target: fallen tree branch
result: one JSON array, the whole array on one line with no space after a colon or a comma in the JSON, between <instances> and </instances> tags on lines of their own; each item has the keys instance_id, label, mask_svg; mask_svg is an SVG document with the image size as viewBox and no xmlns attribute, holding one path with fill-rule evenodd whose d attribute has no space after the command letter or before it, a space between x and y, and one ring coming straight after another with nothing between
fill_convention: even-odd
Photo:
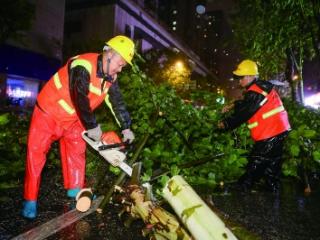
<instances>
[{"instance_id":1,"label":"fallen tree branch","mask_svg":"<svg viewBox=\"0 0 320 240\"><path fill-rule=\"evenodd\" d=\"M108 202L109 204L112 195L115 189L115 186L122 186L125 180L126 173L122 172L121 173L118 177L113 183L109 190L106 193L103 200L100 205L98 211L100 211L102 212L105 207ZM139 156L150 136L150 134L149 132L145 134L143 138L138 145L138 147L135 152L133 156L128 162L129 165L131 165L136 162ZM152 117L151 124L149 125L153 126L155 123L158 117L158 113Z\"/></svg>"},{"instance_id":2,"label":"fallen tree branch","mask_svg":"<svg viewBox=\"0 0 320 240\"><path fill-rule=\"evenodd\" d=\"M176 166L180 169L185 169L198 166L206 163L210 161L215 160L220 157L224 156L224 153L220 153L215 155L206 157L207 158L197 159L197 160L181 164L179 164ZM153 181L160 177L169 173L170 173L170 170L158 169L154 171L152 176L150 180L148 181Z\"/></svg>"},{"instance_id":3,"label":"fallen tree branch","mask_svg":"<svg viewBox=\"0 0 320 240\"><path fill-rule=\"evenodd\" d=\"M132 221L136 219L142 219L147 226L142 230L143 236L148 236L152 239L161 240L191 240L193 239L185 229L180 224L179 220L173 215L155 203L152 196L152 191L150 183L149 185L144 187L140 186L140 172L142 164L138 164L133 172L131 180L125 188L117 187L118 197L116 198L120 204L124 204L124 210L120 213L120 217L125 212L129 213L130 215L124 223L126 227L129 227Z\"/></svg>"}]
</instances>

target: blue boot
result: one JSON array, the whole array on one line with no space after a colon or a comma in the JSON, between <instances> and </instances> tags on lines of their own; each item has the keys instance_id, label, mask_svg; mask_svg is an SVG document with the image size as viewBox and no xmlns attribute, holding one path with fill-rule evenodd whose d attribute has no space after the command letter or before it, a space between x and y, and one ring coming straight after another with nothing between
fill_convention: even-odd
<instances>
[{"instance_id":1,"label":"blue boot","mask_svg":"<svg viewBox=\"0 0 320 240\"><path fill-rule=\"evenodd\" d=\"M75 198L78 193L81 189L79 188L74 188L72 189L68 189L67 192L67 196L71 198Z\"/></svg>"},{"instance_id":2,"label":"blue boot","mask_svg":"<svg viewBox=\"0 0 320 240\"><path fill-rule=\"evenodd\" d=\"M24 201L23 203L22 216L29 219L33 219L36 218L37 214L37 201Z\"/></svg>"}]
</instances>

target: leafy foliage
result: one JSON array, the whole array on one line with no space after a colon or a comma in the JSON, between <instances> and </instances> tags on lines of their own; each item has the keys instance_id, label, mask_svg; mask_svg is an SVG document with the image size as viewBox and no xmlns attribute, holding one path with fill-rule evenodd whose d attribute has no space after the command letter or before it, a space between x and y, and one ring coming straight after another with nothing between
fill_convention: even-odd
<instances>
[{"instance_id":1,"label":"leafy foliage","mask_svg":"<svg viewBox=\"0 0 320 240\"><path fill-rule=\"evenodd\" d=\"M0 115L0 153L1 151L0 160L0 188L6 188L15 186L18 184L18 180L24 170L24 159L26 151L26 140L27 142L26 131L28 122L26 118L19 116L18 117L9 113Z\"/></svg>"},{"instance_id":2,"label":"leafy foliage","mask_svg":"<svg viewBox=\"0 0 320 240\"><path fill-rule=\"evenodd\" d=\"M170 176L182 174L190 184L201 184L209 186L214 186L222 182L228 182L235 181L244 171L243 167L247 164L246 155L252 144L247 128L243 126L232 132L223 132L216 128L217 123L222 117L221 110L223 106L223 96L216 93L200 90L196 90L190 93L190 98L184 101L168 83L156 84L143 72L139 69L138 65L134 65L133 71L129 70L122 73L119 77L119 81L128 109L131 114L133 122L132 128L136 136L136 143L148 132L152 136L148 141L143 150L139 160L143 162L144 169L142 179L146 181L154 178L157 173L163 173L161 177L156 178L159 185L164 185ZM292 128L286 144L286 151L283 172L286 176L300 176L298 171L301 165L310 172L319 170L320 157L318 133L313 129L318 129L320 124L318 112L309 110L304 107L290 101L284 101L288 112ZM29 116L23 117L7 113L0 115L0 161L0 187L7 187L14 186L24 170L24 164L26 149L26 144ZM87 159L87 175L97 175L104 176L110 166L103 161L99 161L96 153L88 148ZM111 114L106 112L104 105L97 112L97 118L104 131L119 129ZM57 164L59 159L57 146L53 146L48 156L50 163ZM150 119L157 112L158 118L153 126ZM119 173L119 169L111 168L112 172Z\"/></svg>"},{"instance_id":3,"label":"leafy foliage","mask_svg":"<svg viewBox=\"0 0 320 240\"><path fill-rule=\"evenodd\" d=\"M320 4L316 1L299 1L295 0L277 1L259 1L239 0L237 5L238 7L233 25L235 32L236 40L245 56L258 61L264 67L260 73L265 79L277 73L284 72L287 56L286 51L291 48L299 57L299 61L307 58L311 58L319 54L319 49L318 45L320 41L319 37L320 27L319 23L320 9Z\"/></svg>"},{"instance_id":4,"label":"leafy foliage","mask_svg":"<svg viewBox=\"0 0 320 240\"><path fill-rule=\"evenodd\" d=\"M0 189L3 189L16 187L22 182L24 174L25 168L25 163L27 147L27 137L30 119L30 116L26 114L24 115L19 115L11 113L5 113L0 115L0 183ZM57 143L54 143L51 150L47 156L47 165L51 167L60 165Z\"/></svg>"},{"instance_id":5,"label":"leafy foliage","mask_svg":"<svg viewBox=\"0 0 320 240\"><path fill-rule=\"evenodd\" d=\"M319 169L320 163L320 153L319 149L320 145L320 140L317 133L316 129L320 128L319 112L309 109L297 104L287 100L285 104L288 111L290 122L292 129L290 133L285 147L286 151L285 161L283 167L283 173L288 176L292 176L299 177L299 170L303 168L308 171L315 171Z\"/></svg>"},{"instance_id":6,"label":"leafy foliage","mask_svg":"<svg viewBox=\"0 0 320 240\"><path fill-rule=\"evenodd\" d=\"M165 49L161 50L152 50L144 54L146 60L142 66L147 75L153 79L157 83L167 83L172 86L179 91L185 91L186 87L190 85L190 79L192 64L188 61L188 57L183 53L173 49Z\"/></svg>"},{"instance_id":7,"label":"leafy foliage","mask_svg":"<svg viewBox=\"0 0 320 240\"><path fill-rule=\"evenodd\" d=\"M238 177L243 172L242 168L246 163L246 158L242 155L246 153L246 143L249 143L247 132L242 128L233 133L225 133L221 132L217 129L216 125L221 116L218 111L222 108L220 95L204 91L195 91L187 101L182 100L171 86L164 83L157 85L141 71L135 66L136 72L124 72L119 79L124 96L128 109L132 116L133 124L132 128L138 139L148 132L152 134L152 138L148 142L141 156L141 160L145 169L143 178L147 180L151 178L155 170L159 169L169 170L169 175L183 174L191 184L209 184L213 185L221 181L231 181ZM181 167L182 165L204 159L208 160L205 164L188 168ZM150 118L154 112L158 112L159 116L154 127L150 126ZM223 158L216 158L213 156L224 153ZM165 182L166 176L158 181Z\"/></svg>"},{"instance_id":8,"label":"leafy foliage","mask_svg":"<svg viewBox=\"0 0 320 240\"><path fill-rule=\"evenodd\" d=\"M223 117L220 112L223 105L221 100L222 96L215 93L197 90L191 93L189 101L182 100L171 86L162 83L157 85L136 66L134 72L127 71L122 74L119 79L123 93L133 120L133 129L138 140L147 132L151 133L152 137L148 142L140 159L145 167L143 180L150 180L159 169L168 170L166 174L158 179L158 183L163 184L167 181L168 177L178 174L184 175L189 183L194 184L216 185L221 182L235 181L243 172L243 168L247 162L246 155L252 144L247 128L243 126L232 132L222 132L216 128L217 122ZM318 147L319 143L315 136L315 130L319 126L318 114L287 100L286 104L293 129L289 136L286 146L285 162L283 172L287 176L298 176L298 167L305 163L301 160L306 159L309 171L319 169L319 154ZM150 125L150 117L154 112L158 112L159 116L154 127ZM198 161L202 161L202 165L196 165ZM203 163L204 158L209 161ZM221 152L223 156L217 157Z\"/></svg>"}]
</instances>

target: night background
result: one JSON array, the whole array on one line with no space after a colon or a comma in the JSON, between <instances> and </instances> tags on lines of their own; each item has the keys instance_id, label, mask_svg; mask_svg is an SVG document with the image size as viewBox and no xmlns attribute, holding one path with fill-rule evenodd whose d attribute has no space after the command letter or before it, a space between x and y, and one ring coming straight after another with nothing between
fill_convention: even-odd
<instances>
[{"instance_id":1,"label":"night background","mask_svg":"<svg viewBox=\"0 0 320 240\"><path fill-rule=\"evenodd\" d=\"M296 98L301 102L301 91L305 95L307 105L320 101L316 96L311 99L307 98L317 93L319 86L319 31L318 2L309 1L301 5L292 0L287 3L279 4L279 11L273 11L264 3L266 10L257 10L259 3L249 3L245 1L161 1L98 1L70 0L49 2L19 1L8 3L8 8L2 8L3 29L1 33L1 98L10 101L13 106L18 100L21 106L32 107L38 89L70 56L87 51L101 51L101 44L113 35L124 34L134 39L138 46L137 51L141 54L145 54L149 51L162 51L166 49L176 50L185 55L185 59L192 71L192 86L222 89L229 99L241 96L237 83L232 81L232 71L241 60L246 58L253 59L259 63L261 68L261 78L268 80L279 80L285 84L286 92L296 89ZM291 84L290 81L297 75L304 82L302 91L300 82ZM266 23L258 11L264 11L266 15L272 16ZM15 89L22 89L15 95ZM290 50L293 54L294 59L289 55ZM297 85L290 89L289 85ZM206 80L199 80L204 76ZM291 18L295 20L284 21ZM299 52L302 47L303 53Z\"/></svg>"},{"instance_id":2,"label":"night background","mask_svg":"<svg viewBox=\"0 0 320 240\"><path fill-rule=\"evenodd\" d=\"M87 52L101 52L106 41L116 35L126 35L136 43L136 52L133 69L126 68L119 76L119 82L132 119L137 145L147 138L137 159L143 163L142 181L149 181L159 169L167 169L166 173L154 180L154 191L159 199L160 189L171 176L181 174L211 206L219 209L219 214L235 233L238 239L319 239L318 221L320 216L319 200L320 152L320 138L318 134L320 97L320 2L316 0L251 1L247 0L27 0L1 0L0 16L0 194L0 203L4 213L0 218L0 239L10 239L36 227L68 211L70 204L63 194L58 145L53 144L45 169L42 186L42 214L36 221L30 222L23 220L19 213L22 200L22 191L28 127L38 93L50 78L70 57ZM220 112L224 104L240 99L243 91L231 73L243 59L250 59L258 63L260 78L275 84L288 112L292 130L286 143L285 158L282 171L283 191L277 196L265 192L234 195L223 185L233 182L240 176L247 161L246 155L252 144L245 126L228 133L222 133L217 128L217 123L225 116ZM118 209L114 209L105 215L98 217L93 214L57 233L51 232L49 239L149 239L141 235L143 225L141 221L128 228L122 227L122 221L117 218ZM108 187L97 180L109 174L105 179L110 182L120 175L116 168L111 168L92 151L87 152L87 177L96 190L103 195ZM119 131L116 124L101 106L96 113L104 131L112 130ZM193 167L182 168L194 160L202 163ZM154 112L161 112L161 116L154 119Z\"/></svg>"}]
</instances>

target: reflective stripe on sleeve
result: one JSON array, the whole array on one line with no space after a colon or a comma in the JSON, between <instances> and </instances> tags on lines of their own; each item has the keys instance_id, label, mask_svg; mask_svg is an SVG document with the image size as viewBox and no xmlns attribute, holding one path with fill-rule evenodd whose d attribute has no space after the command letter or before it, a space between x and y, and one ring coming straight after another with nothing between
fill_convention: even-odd
<instances>
[{"instance_id":1,"label":"reflective stripe on sleeve","mask_svg":"<svg viewBox=\"0 0 320 240\"><path fill-rule=\"evenodd\" d=\"M57 89L58 89L62 88L62 84L59 77L58 73L55 73L53 79L54 79L54 83Z\"/></svg>"},{"instance_id":2,"label":"reflective stripe on sleeve","mask_svg":"<svg viewBox=\"0 0 320 240\"><path fill-rule=\"evenodd\" d=\"M260 103L259 105L261 106L265 104L268 99L268 98L265 97Z\"/></svg>"},{"instance_id":3,"label":"reflective stripe on sleeve","mask_svg":"<svg viewBox=\"0 0 320 240\"><path fill-rule=\"evenodd\" d=\"M258 126L258 122L256 122L258 121L254 122L250 124L249 124L246 126L250 129L254 128Z\"/></svg>"},{"instance_id":4,"label":"reflective stripe on sleeve","mask_svg":"<svg viewBox=\"0 0 320 240\"><path fill-rule=\"evenodd\" d=\"M72 62L70 67L71 69L77 66L81 66L85 68L89 73L90 75L92 71L92 66L90 62L86 60L82 59L77 59Z\"/></svg>"},{"instance_id":5,"label":"reflective stripe on sleeve","mask_svg":"<svg viewBox=\"0 0 320 240\"><path fill-rule=\"evenodd\" d=\"M101 96L101 90L93 85L91 82L89 85L89 91L99 96Z\"/></svg>"},{"instance_id":6,"label":"reflective stripe on sleeve","mask_svg":"<svg viewBox=\"0 0 320 240\"><path fill-rule=\"evenodd\" d=\"M61 99L58 101L58 102L63 109L68 113L71 114L75 113L75 109L72 108L65 100Z\"/></svg>"},{"instance_id":7,"label":"reflective stripe on sleeve","mask_svg":"<svg viewBox=\"0 0 320 240\"><path fill-rule=\"evenodd\" d=\"M276 108L263 114L262 117L264 119L268 118L280 112L284 111L284 107L282 106L280 106Z\"/></svg>"}]
</instances>

